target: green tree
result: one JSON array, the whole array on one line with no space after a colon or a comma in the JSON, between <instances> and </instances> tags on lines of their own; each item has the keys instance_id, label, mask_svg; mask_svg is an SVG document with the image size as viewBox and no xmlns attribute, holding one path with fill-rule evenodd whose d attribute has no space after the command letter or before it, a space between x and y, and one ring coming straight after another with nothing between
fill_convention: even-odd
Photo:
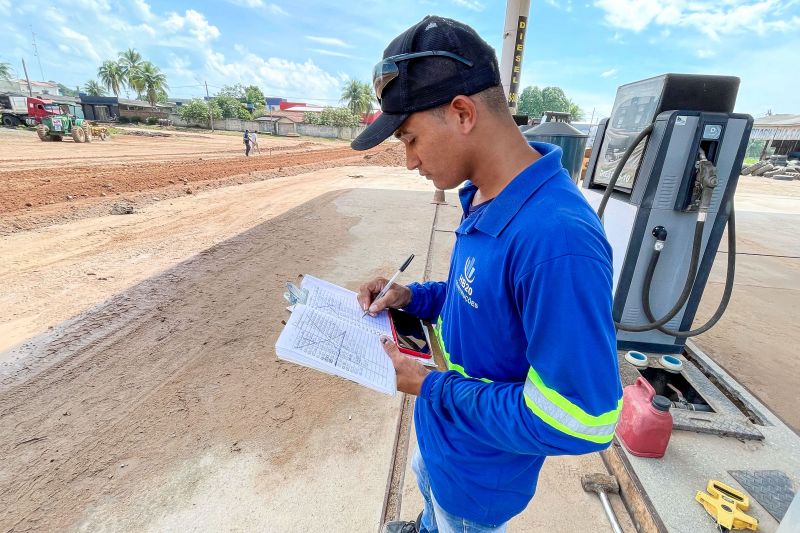
<instances>
[{"instance_id":1,"label":"green tree","mask_svg":"<svg viewBox=\"0 0 800 533\"><path fill-rule=\"evenodd\" d=\"M140 78L137 74L143 63L143 59L140 53L132 48L119 53L119 64L122 71L123 77L127 86L131 88L137 92L139 98L145 89L139 85Z\"/></svg>"},{"instance_id":2,"label":"green tree","mask_svg":"<svg viewBox=\"0 0 800 533\"><path fill-rule=\"evenodd\" d=\"M318 115L314 123L321 125L326 125L340 127L355 127L360 124L361 116L352 112L349 108L341 108L325 107L321 113L306 113L307 117L311 115Z\"/></svg>"},{"instance_id":3,"label":"green tree","mask_svg":"<svg viewBox=\"0 0 800 533\"><path fill-rule=\"evenodd\" d=\"M566 112L570 113L572 120L581 120L586 115L579 106L569 99L561 88L557 87L546 87L540 90L538 86L529 86L524 88L520 96L518 107L518 113L537 118L542 117L546 111Z\"/></svg>"},{"instance_id":4,"label":"green tree","mask_svg":"<svg viewBox=\"0 0 800 533\"><path fill-rule=\"evenodd\" d=\"M12 78L11 69L10 64L6 62L2 62L0 65L0 79L9 80Z\"/></svg>"},{"instance_id":5,"label":"green tree","mask_svg":"<svg viewBox=\"0 0 800 533\"><path fill-rule=\"evenodd\" d=\"M570 100L569 111L571 118L571 120L576 122L581 121L585 119L585 114L584 110L577 105L577 104Z\"/></svg>"},{"instance_id":6,"label":"green tree","mask_svg":"<svg viewBox=\"0 0 800 533\"><path fill-rule=\"evenodd\" d=\"M70 96L77 97L79 92L74 89L70 88L65 85L61 83L58 83L51 81L51 83L56 83L58 87L61 94L65 96Z\"/></svg>"},{"instance_id":7,"label":"green tree","mask_svg":"<svg viewBox=\"0 0 800 533\"><path fill-rule=\"evenodd\" d=\"M213 100L220 109L223 118L237 118L247 120L252 119L252 116L239 100L232 96L228 95L218 95Z\"/></svg>"},{"instance_id":8,"label":"green tree","mask_svg":"<svg viewBox=\"0 0 800 533\"><path fill-rule=\"evenodd\" d=\"M99 83L95 80L88 80L84 85L84 90L87 95L94 96L105 96L106 92L105 88Z\"/></svg>"},{"instance_id":9,"label":"green tree","mask_svg":"<svg viewBox=\"0 0 800 533\"><path fill-rule=\"evenodd\" d=\"M304 115L304 123L312 125L321 125L320 113L313 112L313 113L306 112Z\"/></svg>"},{"instance_id":10,"label":"green tree","mask_svg":"<svg viewBox=\"0 0 800 533\"><path fill-rule=\"evenodd\" d=\"M209 125L210 118L213 114L213 119L222 119L222 114L220 108L212 102L207 102L203 100L195 98L185 103L177 108L177 112L180 117L190 123L205 125Z\"/></svg>"},{"instance_id":11,"label":"green tree","mask_svg":"<svg viewBox=\"0 0 800 533\"><path fill-rule=\"evenodd\" d=\"M350 112L356 115L363 113L369 113L372 109L372 100L373 102L372 90L369 84L356 80L349 80L345 85L343 89L340 102L345 103Z\"/></svg>"},{"instance_id":12,"label":"green tree","mask_svg":"<svg viewBox=\"0 0 800 533\"><path fill-rule=\"evenodd\" d=\"M230 97L243 102L246 98L246 92L245 87L241 84L236 84L234 85L226 85L221 88L217 95L221 96Z\"/></svg>"},{"instance_id":13,"label":"green tree","mask_svg":"<svg viewBox=\"0 0 800 533\"><path fill-rule=\"evenodd\" d=\"M518 104L518 113L524 115L537 118L542 116L543 110L542 94L538 86L529 86L524 88L520 95L520 98Z\"/></svg>"},{"instance_id":14,"label":"green tree","mask_svg":"<svg viewBox=\"0 0 800 533\"><path fill-rule=\"evenodd\" d=\"M166 81L166 76L161 72L159 68L149 61L144 61L136 70L134 75L131 79L131 83L141 94L145 95L148 101L151 105L155 105L158 100L160 93L165 93L168 88Z\"/></svg>"},{"instance_id":15,"label":"green tree","mask_svg":"<svg viewBox=\"0 0 800 533\"><path fill-rule=\"evenodd\" d=\"M259 106L263 107L265 104L266 97L259 87L254 85L249 85L244 90L245 102L254 104L255 106Z\"/></svg>"},{"instance_id":16,"label":"green tree","mask_svg":"<svg viewBox=\"0 0 800 533\"><path fill-rule=\"evenodd\" d=\"M119 62L111 60L107 60L102 63L98 70L98 77L103 84L117 96L119 95L120 89L124 87L126 82L125 75L125 70Z\"/></svg>"}]
</instances>

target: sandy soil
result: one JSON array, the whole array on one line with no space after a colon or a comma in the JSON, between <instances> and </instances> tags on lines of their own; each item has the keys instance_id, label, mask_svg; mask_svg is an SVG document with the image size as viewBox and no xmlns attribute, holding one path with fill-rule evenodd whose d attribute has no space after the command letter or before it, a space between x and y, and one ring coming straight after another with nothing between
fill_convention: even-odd
<instances>
[{"instance_id":1,"label":"sandy soil","mask_svg":"<svg viewBox=\"0 0 800 533\"><path fill-rule=\"evenodd\" d=\"M425 179L401 169L381 167L340 167L294 176L215 189L154 203L131 215L119 216L105 215L13 234L0 239L0 283L9 289L0 292L0 353L15 345L156 274L176 265L183 260L326 192L354 188L375 188L395 190L430 190ZM312 237L301 236L300 242L317 242Z\"/></svg>"},{"instance_id":2,"label":"sandy soil","mask_svg":"<svg viewBox=\"0 0 800 533\"><path fill-rule=\"evenodd\" d=\"M337 442L336 450L353 455L370 441L370 434L392 428L394 421L369 418L379 399L363 390L301 367L276 361L272 350L284 314L280 291L275 289L312 264L323 273L331 268L330 259L346 244L348 230L357 220L340 215L334 203L338 193L328 193L251 229L110 300L68 326L47 336L44 345L34 350L43 360L26 362L37 370L6 375L0 397L1 454L5 458L0 469L0 528L4 531L112 531L211 529L233 530L253 522L242 512L276 512L277 499L268 497L274 487L303 480L309 460L296 461L316 432L342 424L346 412L365 423L365 429ZM203 495L204 506L192 509L194 495L207 482L217 498L227 497L244 505L228 516L229 505L211 505L211 494ZM239 459L233 472L217 474L220 464ZM246 482L249 490L236 491Z\"/></svg>"},{"instance_id":3,"label":"sandy soil","mask_svg":"<svg viewBox=\"0 0 800 533\"><path fill-rule=\"evenodd\" d=\"M1 129L0 137L5 148L0 156L0 171L71 166L102 166L124 162L156 162L198 158L211 159L243 156L244 152L241 136L232 132L203 133L123 127L119 133L104 141L96 140L88 144L76 144L69 137L61 142L42 143L32 131ZM323 149L348 146L347 141L322 139L316 140L287 138L262 135L258 137L262 153L253 155L257 157L286 151Z\"/></svg>"},{"instance_id":4,"label":"sandy soil","mask_svg":"<svg viewBox=\"0 0 800 533\"><path fill-rule=\"evenodd\" d=\"M364 158L361 154L340 143L324 148L315 145L311 151L308 142L297 141L293 146L284 140L281 149L269 155L269 149L264 144L262 154L247 158L239 151L233 153L219 152L220 142L216 137L203 135L163 138L135 138L131 142L127 136L117 136L106 143L77 144L65 143L43 143L34 135L3 135L3 142L8 153L36 154L36 168L23 170L11 169L27 165L16 156L0 160L0 211L7 214L33 207L69 202L81 198L93 198L202 182L268 170L319 163L329 163L350 158ZM174 158L176 148L189 149L194 144L202 146L203 152L216 150L214 157L198 156ZM130 148L132 160L125 162L115 154L117 144ZM65 148L73 151L70 158L63 160L56 155L63 152ZM87 154L88 162L75 158L75 149ZM225 140L234 146L238 139L225 136ZM155 156L141 157L144 149ZM151 161L149 157L156 157L158 161ZM385 147L372 150L382 151Z\"/></svg>"},{"instance_id":5,"label":"sandy soil","mask_svg":"<svg viewBox=\"0 0 800 533\"><path fill-rule=\"evenodd\" d=\"M796 407L800 382L800 359L795 350L800 342L800 309L797 304L800 300L800 240L795 229L800 223L800 181L785 182L758 177L742 176L736 193L737 244L737 262L734 288L728 310L716 326L696 339L697 345L723 367L800 435L800 412ZM716 310L723 291L726 273L726 254L720 253L716 258L694 325L703 324ZM727 251L727 236L723 236L720 251Z\"/></svg>"}]
</instances>

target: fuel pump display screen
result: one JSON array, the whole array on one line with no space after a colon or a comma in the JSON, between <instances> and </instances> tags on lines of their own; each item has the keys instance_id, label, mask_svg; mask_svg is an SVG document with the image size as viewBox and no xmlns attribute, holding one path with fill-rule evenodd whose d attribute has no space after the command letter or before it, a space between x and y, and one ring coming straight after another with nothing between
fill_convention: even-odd
<instances>
[{"instance_id":1,"label":"fuel pump display screen","mask_svg":"<svg viewBox=\"0 0 800 533\"><path fill-rule=\"evenodd\" d=\"M646 81L619 87L599 153L593 183L607 185L616 169L622 156L639 133L654 121L664 87L663 79L654 78ZM632 154L623 168L615 188L627 192L632 190L646 142L644 140Z\"/></svg>"}]
</instances>

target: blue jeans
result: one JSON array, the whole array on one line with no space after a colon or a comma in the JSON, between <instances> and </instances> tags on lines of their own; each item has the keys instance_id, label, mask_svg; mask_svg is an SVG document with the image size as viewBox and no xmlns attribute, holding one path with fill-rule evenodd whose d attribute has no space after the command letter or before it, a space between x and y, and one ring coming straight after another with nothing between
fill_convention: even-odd
<instances>
[{"instance_id":1,"label":"blue jeans","mask_svg":"<svg viewBox=\"0 0 800 533\"><path fill-rule=\"evenodd\" d=\"M419 489L424 499L424 508L422 516L420 533L505 533L507 523L496 526L485 525L452 515L440 507L436 501L431 490L427 471L418 448L412 460L412 468L416 476Z\"/></svg>"}]
</instances>

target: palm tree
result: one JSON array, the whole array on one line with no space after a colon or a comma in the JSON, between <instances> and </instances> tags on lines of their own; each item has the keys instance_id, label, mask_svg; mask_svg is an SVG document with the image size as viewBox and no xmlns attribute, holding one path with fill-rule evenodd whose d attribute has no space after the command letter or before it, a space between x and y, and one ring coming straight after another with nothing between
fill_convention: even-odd
<instances>
[{"instance_id":1,"label":"palm tree","mask_svg":"<svg viewBox=\"0 0 800 533\"><path fill-rule=\"evenodd\" d=\"M362 97L362 102L365 103L365 107L364 112L368 114L372 112L373 108L373 104L375 101L374 90L372 86L368 83L361 83Z\"/></svg>"},{"instance_id":2,"label":"palm tree","mask_svg":"<svg viewBox=\"0 0 800 533\"><path fill-rule=\"evenodd\" d=\"M128 86L135 90L137 92L137 96L140 96L144 88L136 84L137 72L143 63L142 55L132 48L131 48L119 53L119 63L123 77Z\"/></svg>"},{"instance_id":3,"label":"palm tree","mask_svg":"<svg viewBox=\"0 0 800 533\"><path fill-rule=\"evenodd\" d=\"M121 87L124 87L126 82L124 69L120 63L112 60L106 60L98 70L98 76L100 80L107 88L113 92L115 96L119 96Z\"/></svg>"},{"instance_id":4,"label":"palm tree","mask_svg":"<svg viewBox=\"0 0 800 533\"><path fill-rule=\"evenodd\" d=\"M350 80L345 86L343 90L340 102L345 103L347 108L355 115L371 111L372 106L372 92L370 86L357 80Z\"/></svg>"},{"instance_id":5,"label":"palm tree","mask_svg":"<svg viewBox=\"0 0 800 533\"><path fill-rule=\"evenodd\" d=\"M106 91L102 85L95 80L88 80L84 85L84 90L87 95L94 96L105 96Z\"/></svg>"},{"instance_id":6,"label":"palm tree","mask_svg":"<svg viewBox=\"0 0 800 533\"><path fill-rule=\"evenodd\" d=\"M11 68L9 63L3 62L1 63L0 64L0 79L9 80L10 80L12 76L11 73Z\"/></svg>"},{"instance_id":7,"label":"palm tree","mask_svg":"<svg viewBox=\"0 0 800 533\"><path fill-rule=\"evenodd\" d=\"M145 94L150 104L153 105L158 101L159 93L165 92L169 88L166 82L166 76L161 72L159 68L147 60L138 67L131 81L133 87L141 87L141 93Z\"/></svg>"}]
</instances>

